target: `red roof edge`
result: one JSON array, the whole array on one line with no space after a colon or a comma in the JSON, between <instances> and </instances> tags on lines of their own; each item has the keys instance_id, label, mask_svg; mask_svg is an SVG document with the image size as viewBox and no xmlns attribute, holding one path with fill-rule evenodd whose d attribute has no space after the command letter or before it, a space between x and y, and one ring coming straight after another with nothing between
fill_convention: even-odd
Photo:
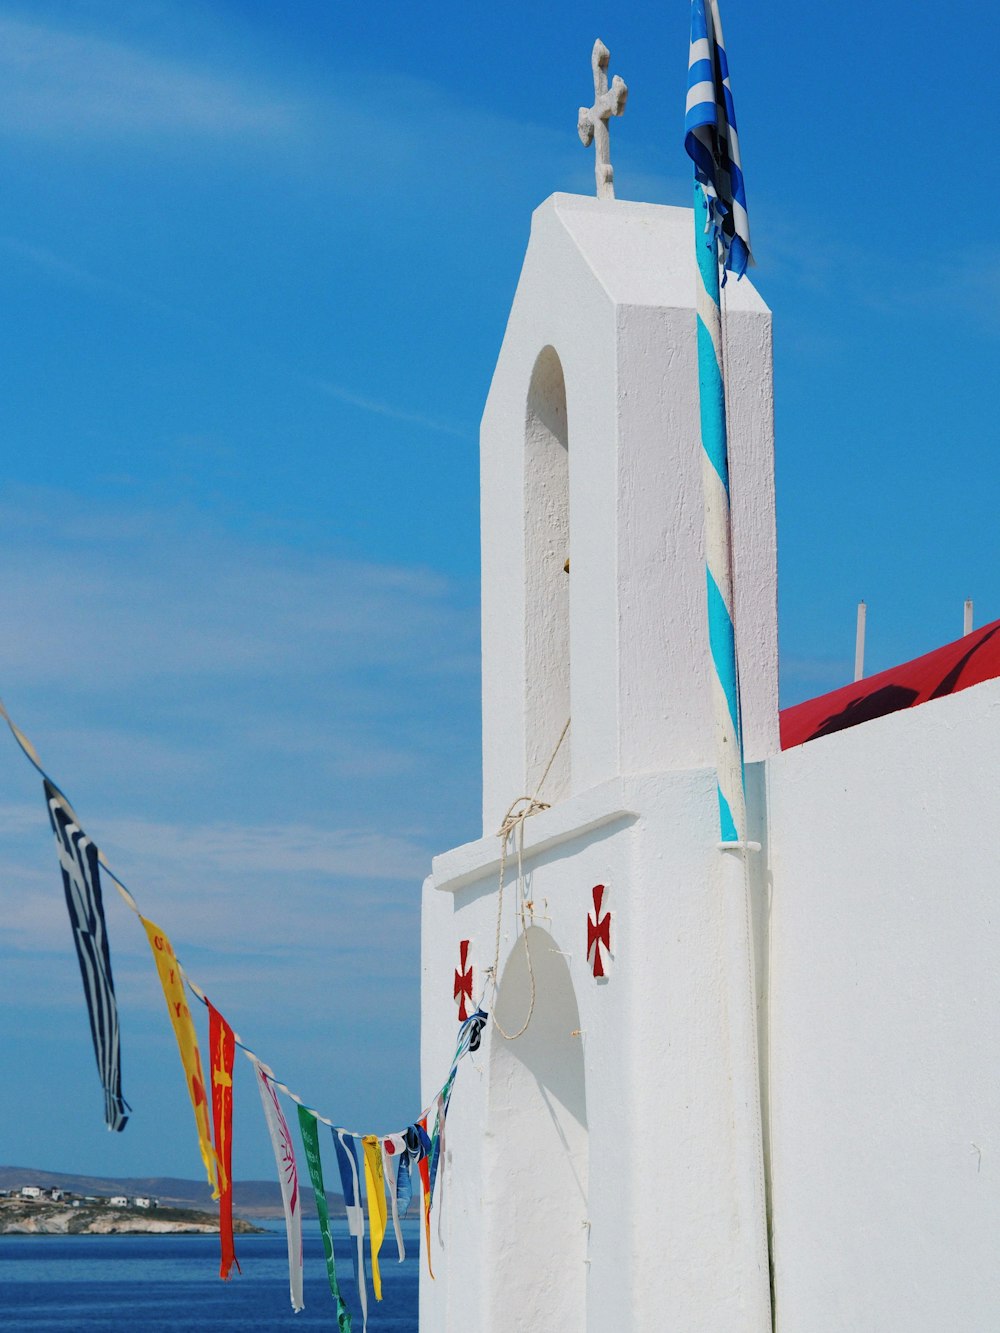
<instances>
[{"instance_id":1,"label":"red roof edge","mask_svg":"<svg viewBox=\"0 0 1000 1333\"><path fill-rule=\"evenodd\" d=\"M783 750L897 711L916 706L1000 676L1000 624L998 620L916 659L780 711L780 737Z\"/></svg>"}]
</instances>

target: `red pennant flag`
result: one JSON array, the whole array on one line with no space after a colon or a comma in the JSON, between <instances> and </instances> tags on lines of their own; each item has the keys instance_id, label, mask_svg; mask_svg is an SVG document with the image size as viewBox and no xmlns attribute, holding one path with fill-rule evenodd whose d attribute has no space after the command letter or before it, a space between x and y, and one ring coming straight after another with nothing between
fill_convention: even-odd
<instances>
[{"instance_id":1,"label":"red pennant flag","mask_svg":"<svg viewBox=\"0 0 1000 1333\"><path fill-rule=\"evenodd\" d=\"M232 1206L232 1149L233 1071L235 1048L233 1031L222 1015L206 1000L209 1016L209 1034L211 1077L212 1108L220 1215L220 1239L221 1251L220 1278L228 1280L233 1263L242 1272L234 1252Z\"/></svg>"},{"instance_id":2,"label":"red pennant flag","mask_svg":"<svg viewBox=\"0 0 1000 1333\"><path fill-rule=\"evenodd\" d=\"M431 1197L429 1171L429 1160L426 1155L419 1159L418 1167L422 1184L426 1241L426 1255L428 1271L432 1280L434 1277L431 1264ZM415 1122L427 1133L427 1117L422 1117Z\"/></svg>"}]
</instances>

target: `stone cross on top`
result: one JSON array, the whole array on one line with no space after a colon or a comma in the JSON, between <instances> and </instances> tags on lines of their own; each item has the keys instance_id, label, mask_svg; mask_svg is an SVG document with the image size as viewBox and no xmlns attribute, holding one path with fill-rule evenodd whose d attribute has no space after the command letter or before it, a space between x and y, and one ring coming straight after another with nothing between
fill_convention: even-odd
<instances>
[{"instance_id":1,"label":"stone cross on top","mask_svg":"<svg viewBox=\"0 0 1000 1333\"><path fill-rule=\"evenodd\" d=\"M578 133L585 147L593 141L595 145L595 169L597 198L614 200L613 171L610 159L609 117L623 114L627 96L627 86L619 76L615 75L609 92L607 72L610 54L608 49L599 38L593 47L592 61L595 95L594 105L590 108L579 108Z\"/></svg>"}]
</instances>

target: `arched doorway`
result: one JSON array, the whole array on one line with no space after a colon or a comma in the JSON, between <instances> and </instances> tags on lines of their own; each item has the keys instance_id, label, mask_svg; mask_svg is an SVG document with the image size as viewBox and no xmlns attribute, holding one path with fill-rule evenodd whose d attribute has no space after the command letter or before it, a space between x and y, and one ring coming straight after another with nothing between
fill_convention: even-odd
<instances>
[{"instance_id":1,"label":"arched doorway","mask_svg":"<svg viewBox=\"0 0 1000 1333\"><path fill-rule=\"evenodd\" d=\"M535 980L535 1004L531 1020L522 1037L508 1042L494 1029L491 1040L487 1142L486 1218L488 1274L482 1275L490 1282L490 1333L508 1333L520 1329L579 1331L586 1328L588 1153L585 1070L578 1006L566 960L547 931L534 926L515 944L504 970L494 1012L507 1032L518 1032L528 1011L531 987L524 948L527 939Z\"/></svg>"}]
</instances>

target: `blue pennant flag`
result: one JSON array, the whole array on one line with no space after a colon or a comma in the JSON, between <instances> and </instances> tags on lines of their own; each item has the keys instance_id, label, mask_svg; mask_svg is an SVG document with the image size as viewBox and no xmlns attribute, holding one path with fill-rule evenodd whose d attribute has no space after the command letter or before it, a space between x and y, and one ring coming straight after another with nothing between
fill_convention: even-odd
<instances>
[{"instance_id":1,"label":"blue pennant flag","mask_svg":"<svg viewBox=\"0 0 1000 1333\"><path fill-rule=\"evenodd\" d=\"M685 125L685 150L694 162L696 179L703 190L708 211L708 225L712 240L722 245L724 268L742 278L752 259L745 189L727 58L717 0L692 0L691 33Z\"/></svg>"},{"instance_id":2,"label":"blue pennant flag","mask_svg":"<svg viewBox=\"0 0 1000 1333\"><path fill-rule=\"evenodd\" d=\"M349 1233L354 1238L356 1247L352 1256L355 1276L362 1311L363 1327L367 1329L367 1294L363 1253L364 1231L364 1215L358 1157L354 1137L346 1131L331 1128L340 1174Z\"/></svg>"}]
</instances>

